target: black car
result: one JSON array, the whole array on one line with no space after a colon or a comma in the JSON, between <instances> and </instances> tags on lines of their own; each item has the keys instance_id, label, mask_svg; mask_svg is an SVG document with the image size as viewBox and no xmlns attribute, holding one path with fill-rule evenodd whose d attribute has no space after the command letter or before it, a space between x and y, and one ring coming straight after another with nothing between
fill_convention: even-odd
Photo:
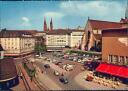
<instances>
[{"instance_id":1,"label":"black car","mask_svg":"<svg viewBox=\"0 0 128 91\"><path fill-rule=\"evenodd\" d=\"M50 68L50 65L49 64L45 64L44 67L46 68Z\"/></svg>"},{"instance_id":2,"label":"black car","mask_svg":"<svg viewBox=\"0 0 128 91\"><path fill-rule=\"evenodd\" d=\"M65 77L61 77L59 78L60 82L61 82L65 84L69 83L68 82L68 79Z\"/></svg>"}]
</instances>

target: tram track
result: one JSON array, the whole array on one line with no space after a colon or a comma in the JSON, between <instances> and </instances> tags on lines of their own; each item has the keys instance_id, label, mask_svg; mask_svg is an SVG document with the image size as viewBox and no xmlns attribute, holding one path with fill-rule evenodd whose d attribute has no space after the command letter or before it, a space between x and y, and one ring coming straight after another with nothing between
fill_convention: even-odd
<instances>
[{"instance_id":1,"label":"tram track","mask_svg":"<svg viewBox=\"0 0 128 91\"><path fill-rule=\"evenodd\" d=\"M22 71L21 67L17 65L15 66L17 66L18 74L21 78L24 84L26 91L31 91L31 89L28 83L26 78L25 77L24 73Z\"/></svg>"}]
</instances>

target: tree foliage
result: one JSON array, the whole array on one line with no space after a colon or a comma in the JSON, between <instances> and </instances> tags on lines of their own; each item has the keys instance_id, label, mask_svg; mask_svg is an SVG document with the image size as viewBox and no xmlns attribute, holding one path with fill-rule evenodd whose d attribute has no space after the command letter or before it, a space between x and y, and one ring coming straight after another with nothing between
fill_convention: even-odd
<instances>
[{"instance_id":1,"label":"tree foliage","mask_svg":"<svg viewBox=\"0 0 128 91\"><path fill-rule=\"evenodd\" d=\"M35 52L39 53L47 51L46 50L46 46L44 45L36 45L35 48Z\"/></svg>"}]
</instances>

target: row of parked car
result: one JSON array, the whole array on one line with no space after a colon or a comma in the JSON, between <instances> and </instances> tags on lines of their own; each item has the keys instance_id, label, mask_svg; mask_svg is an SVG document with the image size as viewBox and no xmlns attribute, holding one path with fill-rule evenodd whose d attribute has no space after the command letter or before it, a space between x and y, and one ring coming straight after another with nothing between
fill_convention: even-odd
<instances>
[{"instance_id":1,"label":"row of parked car","mask_svg":"<svg viewBox=\"0 0 128 91\"><path fill-rule=\"evenodd\" d=\"M88 55L83 54L85 55L80 55L76 54L76 53L71 55L69 54L63 54L59 53L57 56L57 54L53 56L59 57L59 58L68 60L78 62L84 64L85 61L90 61L97 60L101 60L101 58L99 57L95 57L93 58Z\"/></svg>"}]
</instances>

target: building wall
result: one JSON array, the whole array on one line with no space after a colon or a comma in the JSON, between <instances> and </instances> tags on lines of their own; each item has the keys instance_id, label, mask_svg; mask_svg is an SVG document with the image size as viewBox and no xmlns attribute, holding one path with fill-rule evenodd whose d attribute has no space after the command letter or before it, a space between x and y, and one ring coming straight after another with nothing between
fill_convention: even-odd
<instances>
[{"instance_id":1,"label":"building wall","mask_svg":"<svg viewBox=\"0 0 128 91\"><path fill-rule=\"evenodd\" d=\"M92 29L90 22L88 21L86 25L84 31L85 29L85 34L83 36L81 47L82 50L85 50L86 48L85 47L89 48L87 47L90 47L88 45L89 41L88 43L89 39L89 37L88 33L90 32L91 35ZM87 50L88 50L89 49L87 49Z\"/></svg>"},{"instance_id":2,"label":"building wall","mask_svg":"<svg viewBox=\"0 0 128 91\"><path fill-rule=\"evenodd\" d=\"M17 38L19 37L15 38L0 38L1 44L3 47L5 51L5 56L16 56L25 54L30 53L33 51L34 51L35 43L35 39L31 37L32 38L24 37Z\"/></svg>"},{"instance_id":3,"label":"building wall","mask_svg":"<svg viewBox=\"0 0 128 91\"><path fill-rule=\"evenodd\" d=\"M107 32L109 33L104 33L102 39L102 61L108 62L116 64L122 64L120 65L126 64L124 65L128 64L128 35L125 33L121 34L120 32Z\"/></svg>"},{"instance_id":4,"label":"building wall","mask_svg":"<svg viewBox=\"0 0 128 91\"><path fill-rule=\"evenodd\" d=\"M52 47L51 46L57 47L58 46L60 47L63 46L61 47L65 46L69 46L69 35L65 34L67 35L46 35L46 44L47 48L48 46Z\"/></svg>"},{"instance_id":5,"label":"building wall","mask_svg":"<svg viewBox=\"0 0 128 91\"><path fill-rule=\"evenodd\" d=\"M82 40L82 37L84 33L84 31L82 32L72 32L71 34L71 38L70 47L74 47L80 45Z\"/></svg>"}]
</instances>

